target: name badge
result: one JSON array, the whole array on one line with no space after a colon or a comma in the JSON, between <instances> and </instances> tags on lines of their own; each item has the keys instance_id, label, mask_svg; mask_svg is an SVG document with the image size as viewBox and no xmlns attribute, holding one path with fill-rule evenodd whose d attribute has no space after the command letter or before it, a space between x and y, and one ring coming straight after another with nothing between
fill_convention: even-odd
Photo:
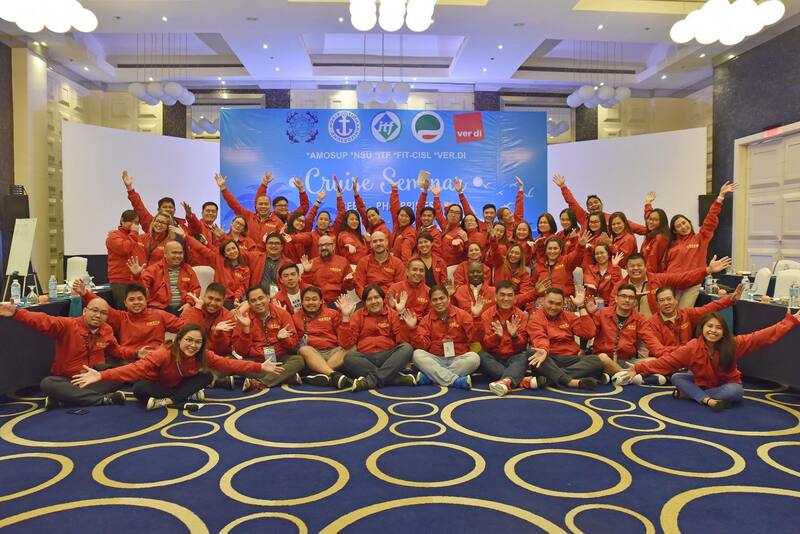
<instances>
[{"instance_id":1,"label":"name badge","mask_svg":"<svg viewBox=\"0 0 800 534\"><path fill-rule=\"evenodd\" d=\"M443 342L444 356L448 358L451 358L456 356L455 352L454 343L452 340L447 340Z\"/></svg>"}]
</instances>

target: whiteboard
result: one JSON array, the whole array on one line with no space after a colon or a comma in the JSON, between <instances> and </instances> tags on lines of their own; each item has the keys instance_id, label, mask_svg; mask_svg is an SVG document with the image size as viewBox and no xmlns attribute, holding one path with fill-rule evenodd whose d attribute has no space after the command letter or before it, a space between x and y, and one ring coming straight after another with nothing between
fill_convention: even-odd
<instances>
[{"instance_id":1,"label":"whiteboard","mask_svg":"<svg viewBox=\"0 0 800 534\"><path fill-rule=\"evenodd\" d=\"M196 214L200 214L202 204L207 201L219 202L220 194L213 175L219 171L219 143L184 139L69 122L62 122L62 135L64 238L65 255L107 255L105 243L108 232L117 229L121 213L131 207L121 176L123 170L127 170L134 180L134 187L151 213L157 212L157 200L168 195L176 200L176 216L184 217L181 201L189 202Z\"/></svg>"},{"instance_id":2,"label":"whiteboard","mask_svg":"<svg viewBox=\"0 0 800 534\"><path fill-rule=\"evenodd\" d=\"M9 259L5 276L9 276L16 271L20 276L24 276L28 271L34 241L37 222L37 218L30 218L26 219L16 219L9 256Z\"/></svg>"}]
</instances>

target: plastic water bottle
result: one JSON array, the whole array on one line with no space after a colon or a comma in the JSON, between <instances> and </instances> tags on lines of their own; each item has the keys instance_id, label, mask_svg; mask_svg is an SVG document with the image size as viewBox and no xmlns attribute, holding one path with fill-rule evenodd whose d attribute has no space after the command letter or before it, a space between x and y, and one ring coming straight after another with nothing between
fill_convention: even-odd
<instances>
[{"instance_id":1,"label":"plastic water bottle","mask_svg":"<svg viewBox=\"0 0 800 534\"><path fill-rule=\"evenodd\" d=\"M744 300L752 300L752 293L750 280L748 275L744 275L742 279L743 291L743 296Z\"/></svg>"},{"instance_id":2,"label":"plastic water bottle","mask_svg":"<svg viewBox=\"0 0 800 534\"><path fill-rule=\"evenodd\" d=\"M50 300L57 298L57 288L58 284L55 275L51 275L49 279L48 286L48 296Z\"/></svg>"},{"instance_id":3,"label":"plastic water bottle","mask_svg":"<svg viewBox=\"0 0 800 534\"><path fill-rule=\"evenodd\" d=\"M712 293L713 279L711 275L707 275L705 278L704 283L704 291L705 293L710 295Z\"/></svg>"},{"instance_id":4,"label":"plastic water bottle","mask_svg":"<svg viewBox=\"0 0 800 534\"><path fill-rule=\"evenodd\" d=\"M11 299L17 306L25 304L22 301L21 286L18 280L14 279L11 285Z\"/></svg>"},{"instance_id":5,"label":"plastic water bottle","mask_svg":"<svg viewBox=\"0 0 800 534\"><path fill-rule=\"evenodd\" d=\"M82 277L82 282L83 280L85 290L91 290L91 277L88 272L89 271L85 271Z\"/></svg>"},{"instance_id":6,"label":"plastic water bottle","mask_svg":"<svg viewBox=\"0 0 800 534\"><path fill-rule=\"evenodd\" d=\"M800 283L794 281L789 288L789 306L792 308L800 308Z\"/></svg>"}]
</instances>

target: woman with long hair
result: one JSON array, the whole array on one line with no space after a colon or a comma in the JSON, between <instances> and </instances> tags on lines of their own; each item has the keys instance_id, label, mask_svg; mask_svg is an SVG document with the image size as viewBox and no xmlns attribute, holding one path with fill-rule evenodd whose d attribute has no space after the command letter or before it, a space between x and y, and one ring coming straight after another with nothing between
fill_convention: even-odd
<instances>
[{"instance_id":1,"label":"woman with long hair","mask_svg":"<svg viewBox=\"0 0 800 534\"><path fill-rule=\"evenodd\" d=\"M240 247L239 243L231 239L224 239L216 250L202 243L191 236L183 234L187 247L192 254L202 259L204 265L211 266L214 270L214 282L220 283L226 288L225 307L230 310L241 300L250 282L250 271L247 254ZM175 232L183 233L182 228Z\"/></svg>"},{"instance_id":2,"label":"woman with long hair","mask_svg":"<svg viewBox=\"0 0 800 534\"><path fill-rule=\"evenodd\" d=\"M534 238L530 224L527 221L523 220L518 222L514 228L512 242L520 245L525 255L526 260L530 261L535 257Z\"/></svg>"},{"instance_id":3,"label":"woman with long hair","mask_svg":"<svg viewBox=\"0 0 800 534\"><path fill-rule=\"evenodd\" d=\"M236 242L240 247L247 251L260 249L258 245L253 239L249 237L249 229L247 219L241 216L237 216L231 221L230 230L227 234L220 233L218 237L221 240L230 239Z\"/></svg>"},{"instance_id":4,"label":"woman with long hair","mask_svg":"<svg viewBox=\"0 0 800 534\"><path fill-rule=\"evenodd\" d=\"M608 222L608 226L612 238L611 247L613 255L622 254L621 265L624 269L627 262L627 257L636 252L637 252L637 244L636 239L632 232L626 215L622 212L614 212L609 217Z\"/></svg>"},{"instance_id":5,"label":"woman with long hair","mask_svg":"<svg viewBox=\"0 0 800 534\"><path fill-rule=\"evenodd\" d=\"M734 336L723 317L717 312L709 313L703 317L697 327L696 338L667 355L636 364L627 370L627 377L632 379L638 374L658 373L664 375L673 374L671 380L676 387L672 397L691 399L716 411L720 411L740 401L743 395L741 375L736 361L751 353L778 341L800 323L800 311L792 315L790 311L779 323L752 333ZM677 372L685 368L687 372Z\"/></svg>"},{"instance_id":6,"label":"woman with long hair","mask_svg":"<svg viewBox=\"0 0 800 534\"><path fill-rule=\"evenodd\" d=\"M281 364L268 361L261 363L219 356L207 350L207 336L201 326L193 323L184 326L179 330L174 340L152 351L145 357L133 363L119 367L98 371L88 366L83 366L83 373L73 376L72 383L81 388L100 381L118 381L133 382L133 393L145 406L147 410L164 408L190 400L202 402L205 398L203 390L212 380L211 370L224 374L237 374L262 375L280 370Z\"/></svg>"},{"instance_id":7,"label":"woman with long hair","mask_svg":"<svg viewBox=\"0 0 800 534\"><path fill-rule=\"evenodd\" d=\"M467 244L477 243L482 250L486 246L488 235L488 230L481 230L480 222L475 215L471 213L467 213L463 218L462 223L462 227L467 235Z\"/></svg>"},{"instance_id":8,"label":"woman with long hair","mask_svg":"<svg viewBox=\"0 0 800 534\"><path fill-rule=\"evenodd\" d=\"M294 263L299 264L303 255L309 256L311 253L313 241L311 232L307 230L307 219L305 214L296 212L290 215L285 226L285 233L289 236L289 240L284 246L283 252L286 257Z\"/></svg>"},{"instance_id":9,"label":"woman with long hair","mask_svg":"<svg viewBox=\"0 0 800 534\"><path fill-rule=\"evenodd\" d=\"M645 256L647 271L657 273L664 272L665 268L665 258L670 236L669 221L666 213L663 209L657 208L651 210L645 219L647 231L645 238L640 249L640 253Z\"/></svg>"},{"instance_id":10,"label":"woman with long hair","mask_svg":"<svg viewBox=\"0 0 800 534\"><path fill-rule=\"evenodd\" d=\"M565 208L560 213L559 218L562 229L556 233L557 237L561 238L563 251L567 254L573 250L577 242L579 234L581 230L576 213L570 208Z\"/></svg>"},{"instance_id":11,"label":"woman with long hair","mask_svg":"<svg viewBox=\"0 0 800 534\"><path fill-rule=\"evenodd\" d=\"M175 240L175 233L170 229L172 220L170 216L165 213L159 212L154 216L149 228L148 232L141 236L140 241L144 250L144 261L143 266L152 265L157 263L163 259L164 255L164 246L170 241Z\"/></svg>"},{"instance_id":12,"label":"woman with long hair","mask_svg":"<svg viewBox=\"0 0 800 534\"><path fill-rule=\"evenodd\" d=\"M443 259L438 255L433 252L434 241L434 237L426 231L423 231L418 234L416 241L417 256L415 258L420 259L425 266L425 283L429 288L438 285L444 285L447 281L447 267Z\"/></svg>"},{"instance_id":13,"label":"woman with long hair","mask_svg":"<svg viewBox=\"0 0 800 534\"><path fill-rule=\"evenodd\" d=\"M545 246L545 255L542 261L537 262L532 277L532 282L535 286L535 292L542 297L546 290L552 287L560 288L566 297L574 295L575 289L573 275L574 270L579 267L584 259L584 251L589 235L585 232L580 235L576 248L571 253L564 253L563 244L560 238L554 236L548 239Z\"/></svg>"},{"instance_id":14,"label":"woman with long hair","mask_svg":"<svg viewBox=\"0 0 800 534\"><path fill-rule=\"evenodd\" d=\"M346 258L353 267L357 264L359 260L369 254L369 244L362 234L361 227L361 219L357 210L348 210L344 215L336 239L336 249L338 254Z\"/></svg>"},{"instance_id":15,"label":"woman with long hair","mask_svg":"<svg viewBox=\"0 0 800 534\"><path fill-rule=\"evenodd\" d=\"M623 259L623 252L613 253L612 247L604 242L592 248L586 248L587 256L591 255L591 262L584 261L584 273L584 284L587 296L595 296L600 298L606 303L610 302L613 290L616 285L622 278L622 273L619 262Z\"/></svg>"},{"instance_id":16,"label":"woman with long hair","mask_svg":"<svg viewBox=\"0 0 800 534\"><path fill-rule=\"evenodd\" d=\"M534 248L535 257L531 258L532 262L540 260L544 255L544 247L547 239L556 235L558 231L553 215L548 212L541 214L537 220L537 236L535 240L535 250Z\"/></svg>"},{"instance_id":17,"label":"woman with long hair","mask_svg":"<svg viewBox=\"0 0 800 534\"><path fill-rule=\"evenodd\" d=\"M406 263L412 257L416 243L416 231L414 227L415 219L414 211L409 206L400 206L399 194L396 181L392 186L390 197L390 210L392 214L393 227L389 239L389 251L397 258Z\"/></svg>"},{"instance_id":18,"label":"woman with long hair","mask_svg":"<svg viewBox=\"0 0 800 534\"><path fill-rule=\"evenodd\" d=\"M504 257L499 261L494 264L493 277L493 285L496 286L501 280L509 280L514 286L516 298L515 302L517 306L522 308L535 297L535 290L531 280L531 276L526 267L526 259L524 251L520 245L516 243L512 243L508 248Z\"/></svg>"}]
</instances>

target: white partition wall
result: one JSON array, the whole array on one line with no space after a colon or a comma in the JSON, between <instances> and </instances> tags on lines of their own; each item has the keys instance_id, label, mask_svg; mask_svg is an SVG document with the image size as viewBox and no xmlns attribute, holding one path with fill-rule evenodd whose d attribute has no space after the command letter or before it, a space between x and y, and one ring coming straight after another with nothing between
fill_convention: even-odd
<instances>
[{"instance_id":1,"label":"white partition wall","mask_svg":"<svg viewBox=\"0 0 800 534\"><path fill-rule=\"evenodd\" d=\"M654 207L664 209L669 217L681 212L698 225L698 196L706 193L706 128L693 129L610 139L553 145L548 146L548 170L551 177L555 174L562 174L577 200L584 206L587 195L596 194L602 198L606 212L623 211L633 221L643 223L643 206L646 193L653 190L658 194ZM549 211L556 216L566 205L559 189L550 181L547 192ZM535 227L536 214L527 217Z\"/></svg>"},{"instance_id":2,"label":"white partition wall","mask_svg":"<svg viewBox=\"0 0 800 534\"><path fill-rule=\"evenodd\" d=\"M131 208L120 174L126 169L134 179L134 185L151 213L156 211L158 199L167 196L175 198L178 216L183 216L181 202L186 200L199 214L202 203L209 200L219 202L219 191L213 179L214 173L219 171L219 144L64 122L63 127L62 155L63 169L64 248L65 255L85 255L106 254L105 241L108 232L117 228L121 211Z\"/></svg>"}]
</instances>

